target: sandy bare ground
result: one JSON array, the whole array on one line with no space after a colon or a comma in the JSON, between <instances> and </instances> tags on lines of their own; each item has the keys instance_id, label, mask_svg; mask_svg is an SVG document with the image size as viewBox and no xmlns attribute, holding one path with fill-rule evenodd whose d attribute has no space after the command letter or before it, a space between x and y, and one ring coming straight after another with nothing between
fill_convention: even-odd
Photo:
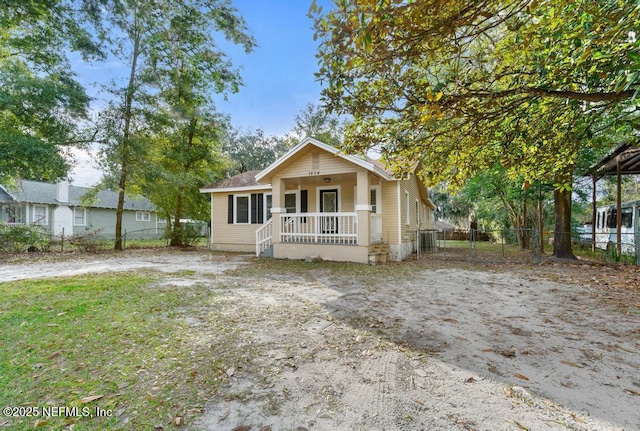
<instances>
[{"instance_id":1,"label":"sandy bare ground","mask_svg":"<svg viewBox=\"0 0 640 431\"><path fill-rule=\"evenodd\" d=\"M640 430L640 289L635 268L624 272L589 266L513 265L502 269L467 266L463 269L429 264L427 260L375 268L359 265L335 267L334 263L299 264L295 272L270 264L270 271L254 270L262 264L251 256L158 251L83 258L78 260L0 263L0 281L117 270L156 269L168 273L163 283L177 286L196 283L219 297L219 306L243 334L240 348L256 352L249 367L231 368L220 398L207 401L201 419L188 425L194 429L233 430L245 425L257 430L359 430ZM196 314L184 318L206 339L210 330ZM189 270L183 279L178 272Z\"/></svg>"},{"instance_id":2,"label":"sandy bare ground","mask_svg":"<svg viewBox=\"0 0 640 431\"><path fill-rule=\"evenodd\" d=\"M196 250L180 252L173 251L168 252L164 249L141 249L127 252L108 254L44 254L37 256L23 255L4 262L0 261L0 282L50 277L69 276L78 276L92 273L119 272L144 269L155 270L167 273L172 273L187 270L195 271L204 274L213 274L236 268L239 263L245 261L245 256L202 253Z\"/></svg>"}]
</instances>

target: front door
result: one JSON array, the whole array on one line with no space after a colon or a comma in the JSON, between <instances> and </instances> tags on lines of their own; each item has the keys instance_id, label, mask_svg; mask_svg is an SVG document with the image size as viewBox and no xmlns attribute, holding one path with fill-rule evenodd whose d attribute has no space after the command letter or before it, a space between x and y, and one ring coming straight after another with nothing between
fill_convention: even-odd
<instances>
[{"instance_id":1,"label":"front door","mask_svg":"<svg viewBox=\"0 0 640 431\"><path fill-rule=\"evenodd\" d=\"M325 189L320 191L320 212L333 213L338 213L338 189ZM334 234L338 233L338 221L337 217L321 216L321 227L322 233L329 234Z\"/></svg>"}]
</instances>

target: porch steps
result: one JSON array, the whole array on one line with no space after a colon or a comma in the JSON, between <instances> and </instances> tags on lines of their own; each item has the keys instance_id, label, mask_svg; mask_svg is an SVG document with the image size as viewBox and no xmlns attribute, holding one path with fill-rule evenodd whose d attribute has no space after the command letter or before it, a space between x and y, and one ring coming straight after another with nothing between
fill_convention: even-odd
<instances>
[{"instance_id":1,"label":"porch steps","mask_svg":"<svg viewBox=\"0 0 640 431\"><path fill-rule=\"evenodd\" d=\"M369 246L369 263L373 265L381 263L385 263L388 261L389 253L389 245L384 243L379 243Z\"/></svg>"}]
</instances>

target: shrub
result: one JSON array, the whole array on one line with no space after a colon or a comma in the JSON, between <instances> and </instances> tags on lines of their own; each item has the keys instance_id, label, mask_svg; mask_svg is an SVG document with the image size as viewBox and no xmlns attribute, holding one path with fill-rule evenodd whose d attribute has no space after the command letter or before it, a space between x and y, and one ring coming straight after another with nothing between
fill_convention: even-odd
<instances>
[{"instance_id":1,"label":"shrub","mask_svg":"<svg viewBox=\"0 0 640 431\"><path fill-rule=\"evenodd\" d=\"M614 245L608 248L608 256L610 260L617 263L621 263L630 265L634 265L637 261L637 257L636 253L630 252L618 252L616 246Z\"/></svg>"},{"instance_id":2,"label":"shrub","mask_svg":"<svg viewBox=\"0 0 640 431\"><path fill-rule=\"evenodd\" d=\"M100 235L103 229L96 229L96 230L82 234L75 235L70 238L70 243L79 250L86 252L95 253L101 249L105 248L109 245L109 241Z\"/></svg>"},{"instance_id":3,"label":"shrub","mask_svg":"<svg viewBox=\"0 0 640 431\"><path fill-rule=\"evenodd\" d=\"M165 233L170 240L170 244L176 246L192 246L197 244L200 238L200 229L194 224L183 224L179 228L175 228L170 232Z\"/></svg>"},{"instance_id":4,"label":"shrub","mask_svg":"<svg viewBox=\"0 0 640 431\"><path fill-rule=\"evenodd\" d=\"M49 231L42 226L25 224L26 225L10 225L0 221L0 251L5 252L21 252L32 248L36 250L48 250L51 242L51 236Z\"/></svg>"}]
</instances>

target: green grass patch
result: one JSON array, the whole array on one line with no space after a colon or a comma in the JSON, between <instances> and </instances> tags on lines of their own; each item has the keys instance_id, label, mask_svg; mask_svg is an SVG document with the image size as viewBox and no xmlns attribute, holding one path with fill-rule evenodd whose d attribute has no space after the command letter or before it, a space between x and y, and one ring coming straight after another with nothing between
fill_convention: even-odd
<instances>
[{"instance_id":1,"label":"green grass patch","mask_svg":"<svg viewBox=\"0 0 640 431\"><path fill-rule=\"evenodd\" d=\"M519 245L515 244L502 243L499 241L495 242L489 241L478 241L473 244L467 241L438 240L438 246L443 249L449 248L464 249L474 249L479 252L490 252L498 254L503 253L506 255L516 255L524 253L531 253L530 249L524 251L520 249Z\"/></svg>"},{"instance_id":2,"label":"green grass patch","mask_svg":"<svg viewBox=\"0 0 640 431\"><path fill-rule=\"evenodd\" d=\"M38 415L24 418L0 416L0 426L21 431L42 425L47 429L59 429L73 425L73 430L114 429L153 429L157 424L171 430L177 416L187 421L200 414L204 402L214 396L229 366L238 366L238 334L216 312L218 298L205 288L161 287L154 285L154 275L120 274L115 275L93 275L87 278L66 278L8 283L0 286L0 357L0 406L22 407L21 413L39 411ZM111 415L97 418L97 407ZM201 325L195 326L187 319L200 319ZM41 413L50 407L49 418ZM68 408L61 416L58 407Z\"/></svg>"},{"instance_id":3,"label":"green grass patch","mask_svg":"<svg viewBox=\"0 0 640 431\"><path fill-rule=\"evenodd\" d=\"M126 239L125 246L127 248L133 249L140 248L148 248L161 247L165 247L169 245L169 240L164 238L148 239L140 239L135 238L131 239Z\"/></svg>"}]
</instances>

